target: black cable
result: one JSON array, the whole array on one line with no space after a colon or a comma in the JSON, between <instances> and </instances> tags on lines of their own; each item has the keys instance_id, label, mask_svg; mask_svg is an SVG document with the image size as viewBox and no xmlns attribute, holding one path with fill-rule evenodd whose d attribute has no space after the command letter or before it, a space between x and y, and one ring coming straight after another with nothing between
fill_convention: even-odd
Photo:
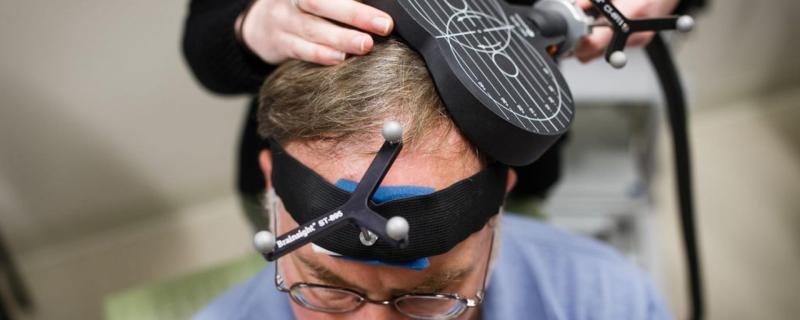
<instances>
[{"instance_id":1,"label":"black cable","mask_svg":"<svg viewBox=\"0 0 800 320\"><path fill-rule=\"evenodd\" d=\"M22 279L22 277L5 242L2 234L0 234L0 276L2 276L7 284L10 292L13 303L23 311L28 311L33 308L33 303ZM2 304L3 297L0 294L0 313L3 313L7 311L7 305ZM3 320L2 316L0 316L0 320Z\"/></svg>"},{"instance_id":2,"label":"black cable","mask_svg":"<svg viewBox=\"0 0 800 320\"><path fill-rule=\"evenodd\" d=\"M694 217L694 209L692 193L692 173L690 161L690 147L688 139L687 112L685 96L681 85L681 81L668 48L662 37L658 33L647 47L646 51L653 65L665 96L674 149L677 188L679 201L681 224L685 249L690 299L690 319L699 320L704 318L704 310L703 287L698 242Z\"/></svg>"}]
</instances>

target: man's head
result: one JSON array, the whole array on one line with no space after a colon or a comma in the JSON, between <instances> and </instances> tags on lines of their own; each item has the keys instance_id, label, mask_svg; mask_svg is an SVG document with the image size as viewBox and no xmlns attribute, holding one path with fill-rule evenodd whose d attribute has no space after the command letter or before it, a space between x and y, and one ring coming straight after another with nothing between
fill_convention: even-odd
<instances>
[{"instance_id":1,"label":"man's head","mask_svg":"<svg viewBox=\"0 0 800 320\"><path fill-rule=\"evenodd\" d=\"M285 63L268 79L261 91L261 108L258 115L260 135L277 140L288 153L331 183L342 180L359 181L382 143L380 128L386 120L398 120L405 129L405 146L383 181L382 186L415 186L441 190L478 172L488 164L481 154L466 140L447 115L423 62L415 53L397 41L388 40L378 44L370 55L350 59L336 66L326 67L296 62ZM472 298L481 289L496 219L492 219L483 229L471 235L445 254L430 257L430 267L421 271L345 260L314 252L308 245L279 260L281 273L288 287L297 282L319 283L356 290L375 300L384 300L405 293L449 292ZM386 319L402 317L389 306L366 304L353 312L337 315L314 312L294 304L295 315L301 319L323 319L327 317ZM280 204L275 207L274 232L283 234L299 225ZM272 173L272 153L263 151L260 161L268 181ZM507 190L513 185L514 178L510 177Z\"/></svg>"}]
</instances>

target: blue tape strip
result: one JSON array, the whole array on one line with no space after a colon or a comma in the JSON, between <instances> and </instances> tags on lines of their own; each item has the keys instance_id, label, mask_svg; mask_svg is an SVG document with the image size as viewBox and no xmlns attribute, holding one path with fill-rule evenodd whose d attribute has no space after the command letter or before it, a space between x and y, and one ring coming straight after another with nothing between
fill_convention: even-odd
<instances>
[{"instance_id":1,"label":"blue tape strip","mask_svg":"<svg viewBox=\"0 0 800 320\"><path fill-rule=\"evenodd\" d=\"M399 199L407 198L415 196L431 194L435 191L433 188L416 186L379 186L371 200L377 204ZM406 263L399 263L387 262L379 260L359 259L342 256L338 256L341 258L376 265L384 265L407 268L419 271L429 267L430 263L428 258L423 258ZM358 183L352 180L340 179L334 185L347 192L353 192L357 186Z\"/></svg>"},{"instance_id":2,"label":"blue tape strip","mask_svg":"<svg viewBox=\"0 0 800 320\"><path fill-rule=\"evenodd\" d=\"M425 195L433 193L435 190L429 187L411 186L379 186L371 200L377 204L394 200L413 197L414 196ZM345 191L352 192L356 189L358 183L352 180L340 179L335 184L336 186Z\"/></svg>"}]
</instances>

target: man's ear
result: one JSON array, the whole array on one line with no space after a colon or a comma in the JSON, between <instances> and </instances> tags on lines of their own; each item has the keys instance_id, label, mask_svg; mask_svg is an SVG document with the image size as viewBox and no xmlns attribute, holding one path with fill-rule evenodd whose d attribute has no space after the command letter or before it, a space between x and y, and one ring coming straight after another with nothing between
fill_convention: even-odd
<instances>
[{"instance_id":1,"label":"man's ear","mask_svg":"<svg viewBox=\"0 0 800 320\"><path fill-rule=\"evenodd\" d=\"M516 184L517 180L517 176L516 172L514 168L509 168L508 170L507 177L506 192L507 194L513 189Z\"/></svg>"},{"instance_id":2,"label":"man's ear","mask_svg":"<svg viewBox=\"0 0 800 320\"><path fill-rule=\"evenodd\" d=\"M264 148L259 155L259 161L262 172L263 172L266 183L266 187L267 191L271 186L271 182L272 164L272 155L270 150Z\"/></svg>"}]
</instances>

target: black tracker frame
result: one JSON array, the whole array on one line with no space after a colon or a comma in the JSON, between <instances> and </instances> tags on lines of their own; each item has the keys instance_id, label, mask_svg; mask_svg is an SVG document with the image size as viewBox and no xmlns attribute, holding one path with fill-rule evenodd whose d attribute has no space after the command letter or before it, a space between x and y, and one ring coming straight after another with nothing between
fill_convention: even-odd
<instances>
[{"instance_id":1,"label":"black tracker frame","mask_svg":"<svg viewBox=\"0 0 800 320\"><path fill-rule=\"evenodd\" d=\"M654 32L672 30L688 31L693 25L693 20L689 20L689 25L684 27L681 23L681 19L686 19L687 16L676 16L636 19L629 19L614 6L610 0L591 0L593 6L608 20L610 27L614 29L613 35L605 54L605 59L613 66L618 68L624 66L624 62L620 64L613 59L613 55L622 53L630 36L634 33L643 32Z\"/></svg>"},{"instance_id":2,"label":"black tracker frame","mask_svg":"<svg viewBox=\"0 0 800 320\"><path fill-rule=\"evenodd\" d=\"M389 236L386 230L388 220L371 209L369 205L369 201L388 172L403 147L402 141L395 142L385 141L347 202L343 205L327 214L323 215L292 230L277 238L275 244L275 249L270 252L262 253L267 260L273 261L309 243L313 242L350 223L355 225L365 231L371 232L383 241L388 243L398 248L405 248L408 244L408 237L396 240Z\"/></svg>"}]
</instances>

